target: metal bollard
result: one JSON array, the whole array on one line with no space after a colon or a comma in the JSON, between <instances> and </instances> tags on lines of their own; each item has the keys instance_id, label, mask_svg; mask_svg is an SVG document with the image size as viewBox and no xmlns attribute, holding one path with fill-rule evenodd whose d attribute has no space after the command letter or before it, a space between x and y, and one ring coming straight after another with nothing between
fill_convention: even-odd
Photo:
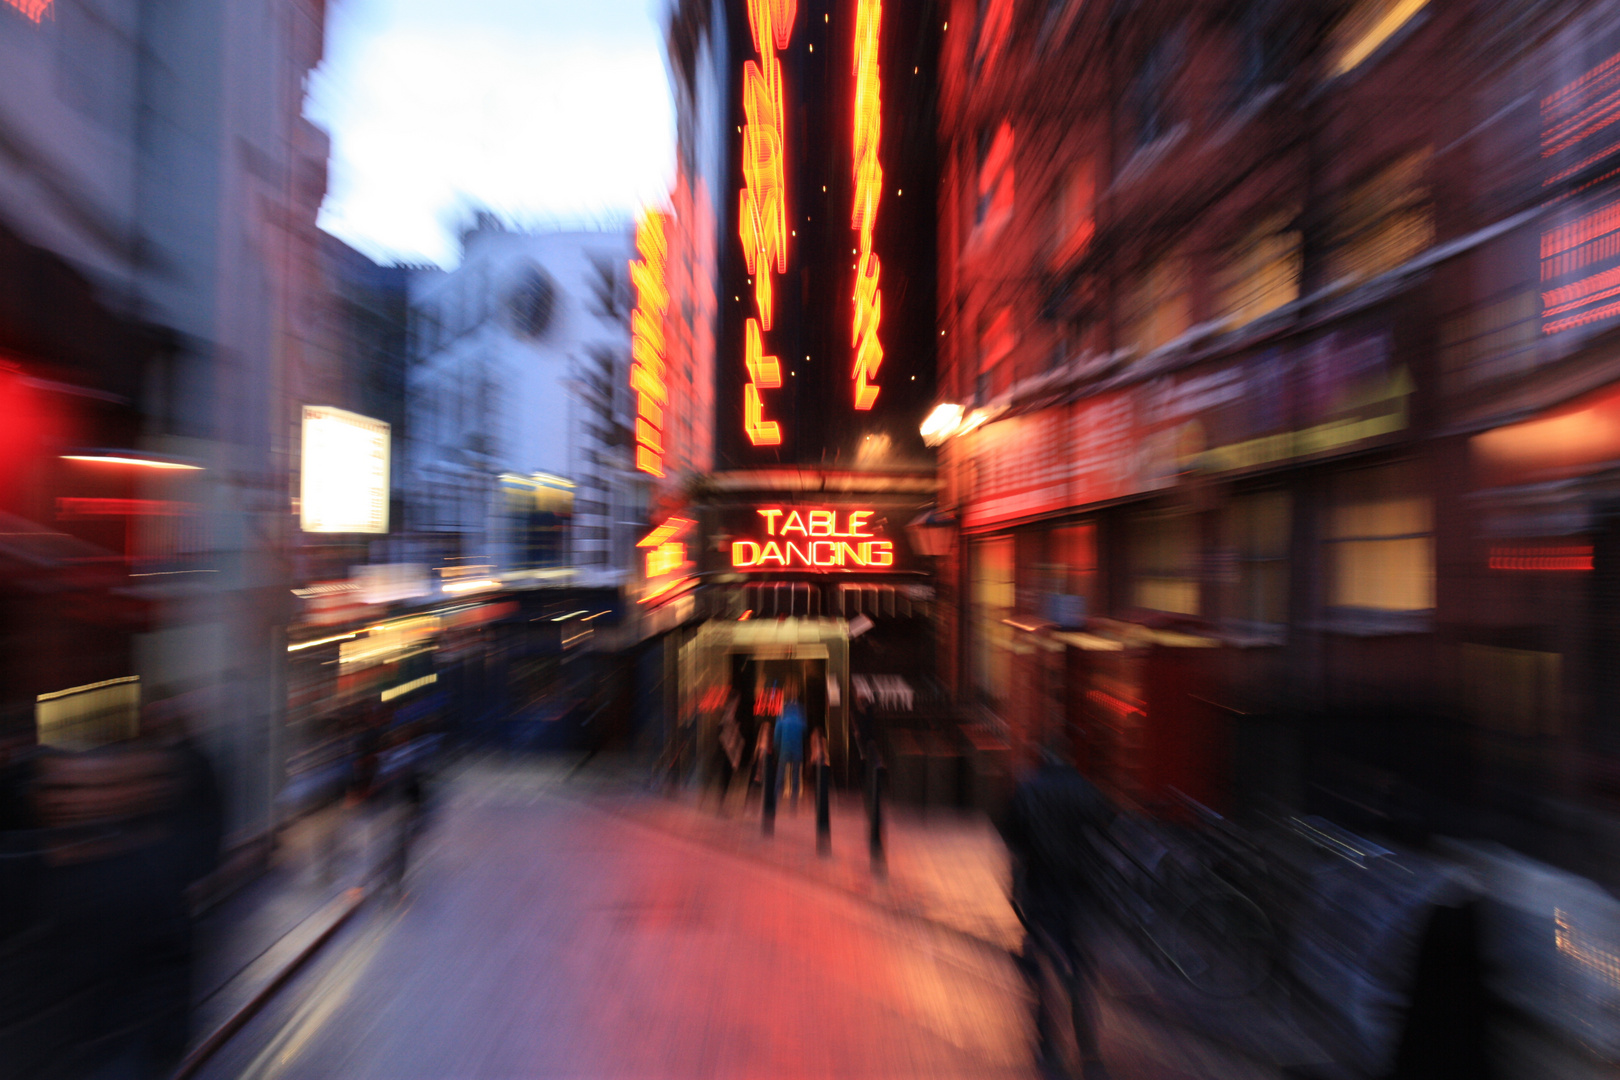
<instances>
[{"instance_id":1,"label":"metal bollard","mask_svg":"<svg viewBox=\"0 0 1620 1080\"><path fill-rule=\"evenodd\" d=\"M825 856L831 853L830 815L830 766L825 763L819 763L815 766L816 772L816 806L817 844L818 854Z\"/></svg>"},{"instance_id":2,"label":"metal bollard","mask_svg":"<svg viewBox=\"0 0 1620 1080\"><path fill-rule=\"evenodd\" d=\"M886 874L886 860L884 850L882 816L882 792L884 785L883 780L886 769L881 763L868 770L869 782L868 798L869 806L869 849L871 869L875 874Z\"/></svg>"},{"instance_id":3,"label":"metal bollard","mask_svg":"<svg viewBox=\"0 0 1620 1080\"><path fill-rule=\"evenodd\" d=\"M766 757L763 795L762 828L763 834L769 836L774 834L774 825L776 814L778 788L779 784L777 751L773 748Z\"/></svg>"}]
</instances>

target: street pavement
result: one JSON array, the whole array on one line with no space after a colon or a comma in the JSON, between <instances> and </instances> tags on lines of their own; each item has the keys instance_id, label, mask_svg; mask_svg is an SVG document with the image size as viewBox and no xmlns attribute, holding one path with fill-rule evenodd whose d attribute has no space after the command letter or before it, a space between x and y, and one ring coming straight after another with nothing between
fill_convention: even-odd
<instances>
[{"instance_id":1,"label":"street pavement","mask_svg":"<svg viewBox=\"0 0 1620 1080\"><path fill-rule=\"evenodd\" d=\"M925 839L983 827L971 821L903 822L891 831L889 879L874 883L855 830L845 828L842 861L816 859L809 805L783 818L774 841L756 840L757 820L723 817L693 804L571 779L560 764L487 761L464 768L444 785L402 895L379 894L198 1074L205 1077L295 1078L834 1077L1033 1077L1029 996L1010 959L983 879L967 882L955 920L935 918L949 907L942 882L924 897ZM1165 1023L1147 1011L1108 999L1103 1005L1103 1049L1114 1076L1147 1080L1275 1077L1279 1070Z\"/></svg>"}]
</instances>

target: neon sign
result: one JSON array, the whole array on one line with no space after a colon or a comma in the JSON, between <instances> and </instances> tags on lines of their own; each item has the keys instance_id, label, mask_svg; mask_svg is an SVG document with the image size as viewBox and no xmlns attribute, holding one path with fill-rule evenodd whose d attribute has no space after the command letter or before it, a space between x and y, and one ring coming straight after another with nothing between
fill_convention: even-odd
<instances>
[{"instance_id":1,"label":"neon sign","mask_svg":"<svg viewBox=\"0 0 1620 1080\"><path fill-rule=\"evenodd\" d=\"M765 522L765 539L732 541L731 558L733 569L749 570L792 569L824 571L881 569L894 566L894 543L872 532L870 520L874 511L790 508L760 508L756 512Z\"/></svg>"},{"instance_id":2,"label":"neon sign","mask_svg":"<svg viewBox=\"0 0 1620 1080\"><path fill-rule=\"evenodd\" d=\"M638 548L647 549L645 557L645 576L648 584L640 599L640 603L647 603L664 596L692 579L680 573L689 566L686 545L677 540L694 522L691 518L671 517L652 530L637 543Z\"/></svg>"},{"instance_id":3,"label":"neon sign","mask_svg":"<svg viewBox=\"0 0 1620 1080\"><path fill-rule=\"evenodd\" d=\"M746 123L743 130L742 165L744 184L739 197L739 232L748 273L752 276L757 317L747 321L745 351L749 382L745 389L745 432L754 446L781 444L780 424L765 419L761 390L780 388L780 362L764 353L762 333L772 329L774 318L773 274L787 272L787 228L784 156L785 128L782 69L775 53L788 47L796 11L796 0L748 0L747 7L753 41L760 59L745 61L743 76L743 104Z\"/></svg>"},{"instance_id":4,"label":"neon sign","mask_svg":"<svg viewBox=\"0 0 1620 1080\"><path fill-rule=\"evenodd\" d=\"M35 23L40 23L53 6L54 0L4 0L7 4Z\"/></svg>"},{"instance_id":5,"label":"neon sign","mask_svg":"<svg viewBox=\"0 0 1620 1080\"><path fill-rule=\"evenodd\" d=\"M1491 546L1488 566L1494 570L1547 571L1590 571L1594 569L1592 545L1565 545L1561 546L1533 546L1529 547Z\"/></svg>"},{"instance_id":6,"label":"neon sign","mask_svg":"<svg viewBox=\"0 0 1620 1080\"><path fill-rule=\"evenodd\" d=\"M1620 314L1620 201L1610 183L1587 195L1580 194L1616 175L1611 162L1620 147L1613 126L1620 121L1620 54L1614 54L1541 101L1541 155L1550 173L1542 182L1549 199L1545 206L1573 198L1542 230L1540 267L1543 334L1554 335L1606 322ZM1565 181L1575 183L1574 189L1558 193ZM1600 175L1582 182L1582 177L1607 169Z\"/></svg>"},{"instance_id":7,"label":"neon sign","mask_svg":"<svg viewBox=\"0 0 1620 1080\"><path fill-rule=\"evenodd\" d=\"M637 308L632 314L632 361L630 385L636 394L637 403L635 464L637 469L657 477L664 477L662 436L664 406L668 403L664 319L668 304L666 214L649 211L643 214L636 229L636 246L642 257L628 266L631 280L637 292Z\"/></svg>"},{"instance_id":8,"label":"neon sign","mask_svg":"<svg viewBox=\"0 0 1620 1080\"><path fill-rule=\"evenodd\" d=\"M873 382L884 357L878 333L881 318L880 263L873 249L873 235L884 175L878 157L881 135L881 81L878 54L882 8L880 0L857 0L854 64L856 80L853 123L854 204L851 225L858 233L858 256L855 281L852 338L854 353L855 407L859 410L871 410L880 388Z\"/></svg>"},{"instance_id":9,"label":"neon sign","mask_svg":"<svg viewBox=\"0 0 1620 1080\"><path fill-rule=\"evenodd\" d=\"M777 422L764 419L760 389L773 389L781 387L781 369L778 357L763 355L763 341L760 324L751 317L745 325L745 364L751 380L745 388L745 429L753 445L778 445L781 441L780 426Z\"/></svg>"}]
</instances>

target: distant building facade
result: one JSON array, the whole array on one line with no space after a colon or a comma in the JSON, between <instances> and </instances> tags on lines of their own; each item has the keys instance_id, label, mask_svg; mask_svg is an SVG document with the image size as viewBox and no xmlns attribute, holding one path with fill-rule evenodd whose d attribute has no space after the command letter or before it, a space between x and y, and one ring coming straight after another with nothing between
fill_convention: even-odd
<instances>
[{"instance_id":1,"label":"distant building facade","mask_svg":"<svg viewBox=\"0 0 1620 1080\"><path fill-rule=\"evenodd\" d=\"M628 266L633 256L632 231L524 232L505 228L487 214L463 234L463 259L455 271L415 270L411 283L412 355L408 376L408 443L405 488L407 522L416 559L440 567L459 561L509 574L528 572L596 588L622 584L645 516L647 479L633 468Z\"/></svg>"},{"instance_id":2,"label":"distant building facade","mask_svg":"<svg viewBox=\"0 0 1620 1080\"><path fill-rule=\"evenodd\" d=\"M389 530L384 535L303 533L297 545L295 575L299 585L346 579L354 566L402 560L404 449L406 442L406 376L409 351L409 266L380 264L324 231L318 238L316 269L321 288L310 340L290 391L299 404L334 407L390 425ZM302 468L302 446L294 444L294 481Z\"/></svg>"}]
</instances>

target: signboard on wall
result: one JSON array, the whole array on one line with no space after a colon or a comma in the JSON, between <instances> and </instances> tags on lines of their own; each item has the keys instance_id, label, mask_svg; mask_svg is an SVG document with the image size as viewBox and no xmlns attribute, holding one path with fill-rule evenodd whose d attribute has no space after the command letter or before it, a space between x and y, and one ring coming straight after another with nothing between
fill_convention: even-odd
<instances>
[{"instance_id":1,"label":"signboard on wall","mask_svg":"<svg viewBox=\"0 0 1620 1080\"><path fill-rule=\"evenodd\" d=\"M1169 487L1195 474L1224 474L1270 467L1296 460L1334 454L1392 437L1408 427L1413 383L1405 367L1396 361L1390 331L1377 325L1362 330L1334 331L1288 348L1274 348L1234 360L1199 366L1077 402L989 423L952 445L956 452L968 455L975 474L965 499L964 525L969 529L1028 519Z\"/></svg>"},{"instance_id":2,"label":"signboard on wall","mask_svg":"<svg viewBox=\"0 0 1620 1080\"><path fill-rule=\"evenodd\" d=\"M904 515L864 505L774 503L729 511L725 517L726 534L720 545L726 570L737 573L813 573L820 574L887 573L906 568L910 554L904 540Z\"/></svg>"},{"instance_id":3,"label":"signboard on wall","mask_svg":"<svg viewBox=\"0 0 1620 1080\"><path fill-rule=\"evenodd\" d=\"M1570 68L1559 73L1559 85L1549 86L1540 103L1540 158L1546 171L1542 184L1544 205L1550 209L1541 226L1538 279L1541 296L1541 329L1544 337L1578 339L1613 324L1620 310L1620 186L1612 180L1620 150L1612 125L1620 118L1620 96L1614 83L1620 67L1620 41L1614 33L1592 34L1590 28L1580 29L1582 40L1565 42L1560 59L1566 63L1581 56L1586 66L1578 75Z\"/></svg>"},{"instance_id":4,"label":"signboard on wall","mask_svg":"<svg viewBox=\"0 0 1620 1080\"><path fill-rule=\"evenodd\" d=\"M1048 409L981 427L961 441L978 465L963 523L968 527L1053 513L1069 507L1117 498L1130 493L1136 433L1133 400L1126 390L1092 397L1070 406Z\"/></svg>"},{"instance_id":5,"label":"signboard on wall","mask_svg":"<svg viewBox=\"0 0 1620 1080\"><path fill-rule=\"evenodd\" d=\"M300 527L304 532L381 534L389 531L390 426L385 422L327 406L305 406L303 410L300 501Z\"/></svg>"}]
</instances>

